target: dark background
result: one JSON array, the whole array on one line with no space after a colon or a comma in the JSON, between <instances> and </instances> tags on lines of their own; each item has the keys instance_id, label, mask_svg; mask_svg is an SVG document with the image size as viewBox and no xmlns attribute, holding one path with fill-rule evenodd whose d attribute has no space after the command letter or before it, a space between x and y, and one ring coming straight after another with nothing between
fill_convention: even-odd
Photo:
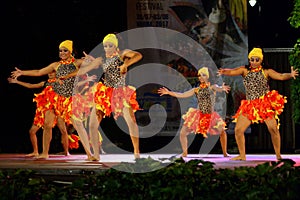
<instances>
[{"instance_id":1,"label":"dark background","mask_svg":"<svg viewBox=\"0 0 300 200\"><path fill-rule=\"evenodd\" d=\"M97 0L99 1L85 0L35 1L31 0L23 1L5 0L1 2L1 47L2 51L0 81L0 90L2 109L1 132L2 138L0 142L0 152L18 152L31 151L31 145L29 139L28 131L32 123L35 109L35 105L32 101L34 93L41 91L28 89L15 84L9 85L6 79L10 76L10 72L16 67L23 69L37 69L42 68L59 59L57 49L60 42L64 40L69 39L74 41L74 48L77 53L77 57L82 57L82 51L88 52L101 42L103 37L108 33L113 32L121 32L127 30L127 5L126 0ZM293 8L293 1L265 0L259 0L256 6L252 7L248 6L248 24L249 48L258 45L265 48L292 48L298 37L300 37L299 30L292 28L287 20ZM46 77L22 77L20 80L31 82L38 82L46 79Z\"/></svg>"}]
</instances>

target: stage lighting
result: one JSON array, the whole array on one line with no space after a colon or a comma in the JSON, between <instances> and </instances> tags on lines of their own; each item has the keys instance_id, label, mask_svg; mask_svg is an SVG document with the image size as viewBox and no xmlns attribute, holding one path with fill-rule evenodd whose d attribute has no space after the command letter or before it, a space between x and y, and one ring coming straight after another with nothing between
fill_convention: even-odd
<instances>
[{"instance_id":1,"label":"stage lighting","mask_svg":"<svg viewBox=\"0 0 300 200\"><path fill-rule=\"evenodd\" d=\"M249 0L249 4L253 7L255 5L257 1L255 0Z\"/></svg>"}]
</instances>

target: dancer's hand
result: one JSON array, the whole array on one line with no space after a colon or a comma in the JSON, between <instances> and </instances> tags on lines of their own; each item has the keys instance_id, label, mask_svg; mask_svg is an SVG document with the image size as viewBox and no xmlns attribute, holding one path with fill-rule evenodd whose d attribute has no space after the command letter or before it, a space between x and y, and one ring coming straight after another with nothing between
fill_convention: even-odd
<instances>
[{"instance_id":1,"label":"dancer's hand","mask_svg":"<svg viewBox=\"0 0 300 200\"><path fill-rule=\"evenodd\" d=\"M22 70L21 70L16 67L15 66L15 71L13 71L11 72L11 76L12 78L16 78L22 75Z\"/></svg>"},{"instance_id":2,"label":"dancer's hand","mask_svg":"<svg viewBox=\"0 0 300 200\"><path fill-rule=\"evenodd\" d=\"M226 93L230 93L229 92L231 88L231 87L227 85L226 86L224 82L222 85L222 90L226 92Z\"/></svg>"},{"instance_id":3,"label":"dancer's hand","mask_svg":"<svg viewBox=\"0 0 300 200\"><path fill-rule=\"evenodd\" d=\"M298 69L295 69L295 71L292 65L291 70L291 74L292 78L296 79L296 78L299 74Z\"/></svg>"},{"instance_id":4,"label":"dancer's hand","mask_svg":"<svg viewBox=\"0 0 300 200\"><path fill-rule=\"evenodd\" d=\"M157 92L159 95L160 93L160 96L167 94L169 94L170 91L166 88L164 87L160 88L159 88Z\"/></svg>"}]
</instances>

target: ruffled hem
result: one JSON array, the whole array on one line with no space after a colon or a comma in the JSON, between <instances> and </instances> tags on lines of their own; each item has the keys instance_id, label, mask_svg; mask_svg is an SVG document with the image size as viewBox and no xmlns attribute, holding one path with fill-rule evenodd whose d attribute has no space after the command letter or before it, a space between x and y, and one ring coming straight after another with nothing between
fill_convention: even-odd
<instances>
[{"instance_id":1,"label":"ruffled hem","mask_svg":"<svg viewBox=\"0 0 300 200\"><path fill-rule=\"evenodd\" d=\"M136 91L135 87L131 86L126 86L124 87L113 88L113 92L111 98L111 109L114 114L114 118L117 119L118 117L123 115L123 108L125 107L129 108L131 107L134 113L135 112L138 110L141 110L138 103L136 99Z\"/></svg>"},{"instance_id":2,"label":"ruffled hem","mask_svg":"<svg viewBox=\"0 0 300 200\"><path fill-rule=\"evenodd\" d=\"M56 115L62 117L65 121L67 124L71 124L72 108L72 98L70 97L64 97L56 93L51 86L47 86L41 93L37 94L35 94L35 98L33 100L37 105L37 113L42 113L42 114L41 118L44 118L44 114L47 110L51 110L53 109ZM41 121L41 119L40 119L37 121Z\"/></svg>"},{"instance_id":3,"label":"ruffled hem","mask_svg":"<svg viewBox=\"0 0 300 200\"><path fill-rule=\"evenodd\" d=\"M99 110L104 113L105 116L110 116L112 111L111 108L111 98L113 90L113 88L108 87L103 84L102 82L98 82L95 86L92 87L92 89L91 93L93 94L94 100L95 105L97 110Z\"/></svg>"},{"instance_id":4,"label":"ruffled hem","mask_svg":"<svg viewBox=\"0 0 300 200\"><path fill-rule=\"evenodd\" d=\"M80 140L78 135L76 135L72 133L73 134L69 134L68 136L69 140L69 149L78 149L79 147L79 140Z\"/></svg>"},{"instance_id":5,"label":"ruffled hem","mask_svg":"<svg viewBox=\"0 0 300 200\"><path fill-rule=\"evenodd\" d=\"M53 104L55 100L55 92L54 92L52 87L51 86L47 86L42 92L38 94L33 94L36 96L33 98L33 102L36 102L36 107L35 116L33 122L33 124L39 127L41 127L44 125L45 113L48 110L50 110L54 108ZM53 126L54 127L56 123L56 121Z\"/></svg>"},{"instance_id":6,"label":"ruffled hem","mask_svg":"<svg viewBox=\"0 0 300 200\"><path fill-rule=\"evenodd\" d=\"M201 134L205 137L207 137L207 134L213 135L217 135L220 134L219 130L221 129L225 130L226 124L224 121L217 112L214 112L210 114L203 114L199 109L193 108L189 108L189 109L186 114L185 113L182 117L184 121L184 123L183 124L196 134Z\"/></svg>"},{"instance_id":7,"label":"ruffled hem","mask_svg":"<svg viewBox=\"0 0 300 200\"><path fill-rule=\"evenodd\" d=\"M236 113L233 117L235 119L232 121L236 122L236 120L240 115L244 115L246 117L253 123L260 123L264 122L264 120L274 117L278 122L278 129L279 127L279 117L278 117L283 111L284 105L287 101L285 96L279 94L277 90L272 90L265 95L259 98L260 99L250 100L242 100L239 108Z\"/></svg>"},{"instance_id":8,"label":"ruffled hem","mask_svg":"<svg viewBox=\"0 0 300 200\"><path fill-rule=\"evenodd\" d=\"M83 95L79 94L75 94L72 98L72 118L77 119L75 120L83 121L87 119L90 114L92 105L93 105L92 102L93 100L88 98L87 93L86 93Z\"/></svg>"}]
</instances>

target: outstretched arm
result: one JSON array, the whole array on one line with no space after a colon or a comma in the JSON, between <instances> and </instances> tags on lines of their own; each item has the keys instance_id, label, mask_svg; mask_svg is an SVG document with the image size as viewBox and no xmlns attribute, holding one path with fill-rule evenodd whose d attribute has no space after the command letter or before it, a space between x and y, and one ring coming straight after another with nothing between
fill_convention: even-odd
<instances>
[{"instance_id":1,"label":"outstretched arm","mask_svg":"<svg viewBox=\"0 0 300 200\"><path fill-rule=\"evenodd\" d=\"M271 78L275 80L287 80L292 79L290 78L296 79L296 78L299 74L298 69L295 69L295 71L292 65L291 70L291 72L289 73L279 73L272 69L269 69L265 70L266 75Z\"/></svg>"},{"instance_id":2,"label":"outstretched arm","mask_svg":"<svg viewBox=\"0 0 300 200\"><path fill-rule=\"evenodd\" d=\"M247 68L246 70L245 66L240 66L242 67L232 68L234 69L224 68L220 68L217 73L218 76L224 75L229 76L236 76L240 75L245 76L247 72Z\"/></svg>"},{"instance_id":3,"label":"outstretched arm","mask_svg":"<svg viewBox=\"0 0 300 200\"><path fill-rule=\"evenodd\" d=\"M168 95L179 98L183 98L192 97L190 96L194 95L194 88L191 89L187 91L182 93L176 92L171 91L164 87L158 89L158 94L160 94L160 96L164 95Z\"/></svg>"},{"instance_id":4,"label":"outstretched arm","mask_svg":"<svg viewBox=\"0 0 300 200\"><path fill-rule=\"evenodd\" d=\"M46 75L50 73L55 70L56 70L56 68L59 64L58 62L54 62L49 65L48 66L38 70L20 70L19 68L15 67L15 71L13 71L11 72L11 76L12 78L16 78L23 75L24 76L41 76Z\"/></svg>"},{"instance_id":5,"label":"outstretched arm","mask_svg":"<svg viewBox=\"0 0 300 200\"><path fill-rule=\"evenodd\" d=\"M17 78L12 78L10 77L7 79L9 83L14 83L30 89L42 88L44 85L45 81L39 82L41 83L36 83L34 84L21 81L17 80Z\"/></svg>"}]
</instances>

